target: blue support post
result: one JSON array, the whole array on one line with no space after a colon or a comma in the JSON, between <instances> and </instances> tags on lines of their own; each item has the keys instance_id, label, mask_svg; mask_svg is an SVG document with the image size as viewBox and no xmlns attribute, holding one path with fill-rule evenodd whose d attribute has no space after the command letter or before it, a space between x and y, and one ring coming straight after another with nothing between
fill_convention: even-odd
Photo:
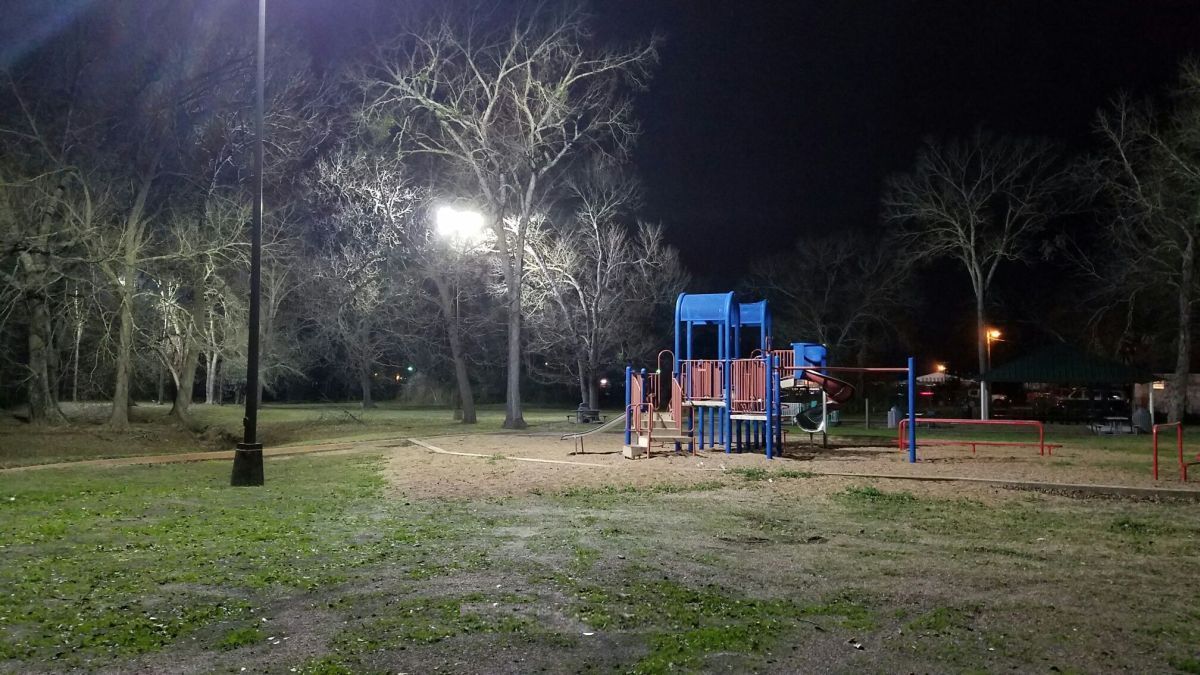
<instances>
[{"instance_id":1,"label":"blue support post","mask_svg":"<svg viewBox=\"0 0 1200 675\"><path fill-rule=\"evenodd\" d=\"M632 367L627 365L625 375L625 420L624 443L627 446L631 445L631 422L630 405L632 404L631 397L632 375Z\"/></svg>"},{"instance_id":2,"label":"blue support post","mask_svg":"<svg viewBox=\"0 0 1200 675\"><path fill-rule=\"evenodd\" d=\"M775 356L766 353L766 365L764 393L764 402L765 420L764 424L765 442L765 454L768 459L772 459L774 447L772 430L775 422L773 401L773 367Z\"/></svg>"},{"instance_id":3,"label":"blue support post","mask_svg":"<svg viewBox=\"0 0 1200 675\"><path fill-rule=\"evenodd\" d=\"M915 408L915 358L910 356L907 365L908 408L909 462L916 463L916 431Z\"/></svg>"},{"instance_id":4,"label":"blue support post","mask_svg":"<svg viewBox=\"0 0 1200 675\"><path fill-rule=\"evenodd\" d=\"M731 416L732 400L732 363L731 354L733 348L730 344L732 330L727 330L725 344L723 377L724 383L724 407L722 424L723 436L727 453L731 452L733 445L731 441L732 431L732 420Z\"/></svg>"},{"instance_id":5,"label":"blue support post","mask_svg":"<svg viewBox=\"0 0 1200 675\"><path fill-rule=\"evenodd\" d=\"M719 409L715 408L708 408L707 413L709 428L709 447L712 448L717 445L718 441L717 437L718 427L717 421L719 417Z\"/></svg>"},{"instance_id":6,"label":"blue support post","mask_svg":"<svg viewBox=\"0 0 1200 675\"><path fill-rule=\"evenodd\" d=\"M700 450L705 449L706 430L705 426L706 416L706 407L699 407L697 411L699 419L698 420L699 423L698 428L699 432L698 437Z\"/></svg>"}]
</instances>

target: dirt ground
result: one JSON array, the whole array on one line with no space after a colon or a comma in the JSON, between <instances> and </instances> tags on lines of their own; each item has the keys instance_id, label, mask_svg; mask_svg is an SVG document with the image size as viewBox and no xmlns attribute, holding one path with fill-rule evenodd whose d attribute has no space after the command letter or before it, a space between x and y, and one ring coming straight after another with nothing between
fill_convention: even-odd
<instances>
[{"instance_id":1,"label":"dirt ground","mask_svg":"<svg viewBox=\"0 0 1200 675\"><path fill-rule=\"evenodd\" d=\"M430 437L391 455L388 472L391 483L410 496L463 498L533 494L602 486L682 485L722 479L739 471L758 470L911 477L952 477L1075 484L1200 489L1200 479L1185 484L1177 480L1175 463L1162 457L1159 482L1151 477L1149 459L1077 448L1058 448L1053 456L1039 456L1036 448L980 448L973 457L969 448L934 446L919 449L919 462L912 464L894 447L849 447L826 449L793 442L783 456L769 461L761 452L728 453L710 449L692 455L659 448L650 459L627 460L621 454L621 434L598 434L587 439L585 454L574 454L572 441L560 441L558 436L497 434ZM938 488L926 483L928 489L950 493L962 491L964 484L942 484Z\"/></svg>"}]
</instances>

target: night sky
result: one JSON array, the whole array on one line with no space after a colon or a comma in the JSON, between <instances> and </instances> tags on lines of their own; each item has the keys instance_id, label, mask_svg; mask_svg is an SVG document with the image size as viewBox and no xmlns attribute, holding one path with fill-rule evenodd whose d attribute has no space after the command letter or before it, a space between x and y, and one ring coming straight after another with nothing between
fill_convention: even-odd
<instances>
[{"instance_id":1,"label":"night sky","mask_svg":"<svg viewBox=\"0 0 1200 675\"><path fill-rule=\"evenodd\" d=\"M813 1L609 0L596 6L614 29L631 35L655 29L666 36L659 73L639 107L645 130L636 159L647 188L647 215L665 222L696 275L729 284L764 252L819 229L878 226L879 190L886 175L909 168L922 137L965 135L978 126L998 132L1052 137L1074 150L1086 150L1097 109L1121 89L1153 94L1171 79L1181 58L1200 49L1200 3L1169 0L990 2Z\"/></svg>"},{"instance_id":2,"label":"night sky","mask_svg":"<svg viewBox=\"0 0 1200 675\"><path fill-rule=\"evenodd\" d=\"M958 137L980 127L995 132L1049 137L1074 154L1092 149L1095 112L1121 90L1156 96L1173 80L1180 59L1200 52L1200 0L983 1L817 0L594 0L602 39L629 40L656 32L664 36L661 64L649 90L639 96L638 114L645 130L633 160L646 188L643 216L663 223L695 279L692 291L729 290L758 260L815 231L878 228L880 189L886 176L909 168L923 136ZM974 333L966 276L950 262L922 271L920 305L906 315L906 342L931 358L969 366ZM392 0L287 0L270 4L276 22L300 25L319 64L354 56L364 26L373 27L371 15ZM1070 275L1053 260L1028 269L1011 267L1003 272L994 290L992 314L1014 340L1001 349L1024 349L1052 339L1038 324L1047 312L1030 310L1030 295L1044 296ZM56 5L0 0L17 9L0 31L9 57L60 27L71 14L89 6L88 0L64 0ZM1068 229L1095 226L1079 219L1054 225Z\"/></svg>"}]
</instances>

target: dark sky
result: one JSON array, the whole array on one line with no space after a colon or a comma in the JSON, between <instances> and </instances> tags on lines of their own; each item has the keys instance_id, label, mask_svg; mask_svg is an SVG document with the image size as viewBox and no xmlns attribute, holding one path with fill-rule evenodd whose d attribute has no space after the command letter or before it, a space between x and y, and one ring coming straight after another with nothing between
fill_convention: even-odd
<instances>
[{"instance_id":1,"label":"dark sky","mask_svg":"<svg viewBox=\"0 0 1200 675\"><path fill-rule=\"evenodd\" d=\"M730 289L761 257L789 248L795 240L818 231L877 228L880 188L887 175L907 169L923 136L959 136L981 127L996 132L1050 137L1074 152L1089 150L1096 111L1120 90L1156 95L1171 81L1183 56L1200 53L1200 0L591 0L604 38L630 39L656 32L663 34L662 61L649 91L639 96L639 115L645 129L634 159L646 188L645 216L663 223L696 280L693 291ZM920 327L907 341L929 357L969 364L974 331L966 277L949 263L923 273L921 303L906 320ZM441 0L272 0L273 17L299 20L320 63L356 52L356 31L371 24L372 9L393 2L437 2ZM1046 340L1048 333L1030 327L1022 338L1020 325L1033 326L1045 312L1030 310L1029 294L1044 294L1067 274L1051 265L1004 270L993 295L993 315L1015 339L1003 348L1018 350ZM92 4L89 0L0 0L7 22L0 23L0 61L17 57ZM253 11L243 0L210 0L217 5Z\"/></svg>"},{"instance_id":2,"label":"dark sky","mask_svg":"<svg viewBox=\"0 0 1200 675\"><path fill-rule=\"evenodd\" d=\"M1170 80L1181 57L1200 48L1200 2L1158 0L1088 1L855 1L601 0L595 8L617 34L636 35L656 30L665 35L661 68L639 107L645 130L636 159L647 188L648 215L669 225L673 240L696 275L729 284L762 254L819 228L876 227L880 186L886 175L909 167L922 136L964 135L980 125L994 131L1051 137L1085 150L1096 110L1121 89L1151 93Z\"/></svg>"}]
</instances>

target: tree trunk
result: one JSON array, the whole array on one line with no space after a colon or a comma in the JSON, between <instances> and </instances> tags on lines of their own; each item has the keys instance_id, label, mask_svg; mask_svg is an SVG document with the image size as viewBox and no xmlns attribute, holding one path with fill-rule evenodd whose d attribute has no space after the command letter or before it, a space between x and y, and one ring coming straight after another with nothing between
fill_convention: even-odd
<instances>
[{"instance_id":1,"label":"tree trunk","mask_svg":"<svg viewBox=\"0 0 1200 675\"><path fill-rule=\"evenodd\" d=\"M29 386L30 421L36 425L53 425L64 424L67 420L57 405L51 390L48 353L50 348L50 342L47 334L49 327L49 312L44 295L37 291L30 300L30 322L28 332L29 368L31 372Z\"/></svg>"},{"instance_id":2,"label":"tree trunk","mask_svg":"<svg viewBox=\"0 0 1200 675\"><path fill-rule=\"evenodd\" d=\"M590 409L595 410L599 410L599 389L598 384L594 376L590 376L588 380L588 396L587 400ZM662 395L662 392L660 392L660 399Z\"/></svg>"},{"instance_id":3,"label":"tree trunk","mask_svg":"<svg viewBox=\"0 0 1200 675\"><path fill-rule=\"evenodd\" d=\"M157 370L157 383L155 404L160 404L164 401L165 395L165 375L166 367L160 364Z\"/></svg>"},{"instance_id":4,"label":"tree trunk","mask_svg":"<svg viewBox=\"0 0 1200 675\"><path fill-rule=\"evenodd\" d=\"M363 366L360 370L361 408L366 409L375 408L375 405L372 396L372 378L370 370L367 366Z\"/></svg>"},{"instance_id":5,"label":"tree trunk","mask_svg":"<svg viewBox=\"0 0 1200 675\"><path fill-rule=\"evenodd\" d=\"M1191 301L1193 280L1194 242L1189 240L1184 252L1178 296L1178 321L1177 352L1174 376L1174 384L1169 401L1168 422L1182 422L1186 414L1187 404L1187 394L1190 370L1190 341Z\"/></svg>"},{"instance_id":6,"label":"tree trunk","mask_svg":"<svg viewBox=\"0 0 1200 675\"><path fill-rule=\"evenodd\" d=\"M588 386L588 381L587 368L583 358L580 356L577 360L577 367L578 383L580 394L580 401L590 405Z\"/></svg>"},{"instance_id":7,"label":"tree trunk","mask_svg":"<svg viewBox=\"0 0 1200 675\"><path fill-rule=\"evenodd\" d=\"M121 236L121 260L116 274L109 268L105 268L116 287L119 303L120 328L114 378L113 403L109 424L115 430L127 430L129 426L130 386L130 371L132 366L134 290L137 282L137 263L144 243L142 218L150 189L153 183L159 157L156 153L147 174L143 178L138 192L123 225Z\"/></svg>"},{"instance_id":8,"label":"tree trunk","mask_svg":"<svg viewBox=\"0 0 1200 675\"><path fill-rule=\"evenodd\" d=\"M525 429L527 425L523 418L520 388L521 366L522 306L519 274L513 273L514 279L509 279L508 330L507 378L506 397L506 415L503 427L507 429Z\"/></svg>"},{"instance_id":9,"label":"tree trunk","mask_svg":"<svg viewBox=\"0 0 1200 675\"><path fill-rule=\"evenodd\" d=\"M50 397L50 405L59 409L60 391L62 384L61 358L56 341L57 333L49 312L47 310L46 324L45 328L46 344L48 390Z\"/></svg>"},{"instance_id":10,"label":"tree trunk","mask_svg":"<svg viewBox=\"0 0 1200 675\"><path fill-rule=\"evenodd\" d=\"M219 357L215 351L206 355L206 393L205 399L206 405L215 405L217 402L216 397L216 393L218 389L218 379Z\"/></svg>"},{"instance_id":11,"label":"tree trunk","mask_svg":"<svg viewBox=\"0 0 1200 675\"><path fill-rule=\"evenodd\" d=\"M73 350L72 364L72 403L78 403L78 378L79 372L80 352L83 330L83 326L82 322L76 322Z\"/></svg>"},{"instance_id":12,"label":"tree trunk","mask_svg":"<svg viewBox=\"0 0 1200 675\"><path fill-rule=\"evenodd\" d=\"M453 356L455 372L461 409L461 423L466 424L477 424L477 415L471 386L465 359L461 353L455 352Z\"/></svg>"},{"instance_id":13,"label":"tree trunk","mask_svg":"<svg viewBox=\"0 0 1200 675\"><path fill-rule=\"evenodd\" d=\"M186 425L189 421L189 411L192 398L196 370L198 365L199 353L195 348L189 345L184 347L185 352L181 360L182 365L179 373L176 378L176 390L170 415L182 424Z\"/></svg>"},{"instance_id":14,"label":"tree trunk","mask_svg":"<svg viewBox=\"0 0 1200 675\"><path fill-rule=\"evenodd\" d=\"M113 399L109 425L116 430L125 430L129 429L130 375L132 356L133 330L133 297L132 286L134 282L132 266L125 266L125 283L120 285L119 324L119 338L115 365Z\"/></svg>"},{"instance_id":15,"label":"tree trunk","mask_svg":"<svg viewBox=\"0 0 1200 675\"><path fill-rule=\"evenodd\" d=\"M461 415L456 412L455 419L460 419L465 424L476 424L477 418L474 397L459 329L458 314L448 285L441 275L435 272L432 277L438 293L439 305L446 328L456 379Z\"/></svg>"},{"instance_id":16,"label":"tree trunk","mask_svg":"<svg viewBox=\"0 0 1200 675\"><path fill-rule=\"evenodd\" d=\"M985 323L984 298L982 292L976 292L977 314L977 350L980 378L979 384L980 398L980 419L985 420L989 418L990 408L990 393L988 383L984 381L982 377L985 372L991 368L988 362L987 339Z\"/></svg>"}]
</instances>

